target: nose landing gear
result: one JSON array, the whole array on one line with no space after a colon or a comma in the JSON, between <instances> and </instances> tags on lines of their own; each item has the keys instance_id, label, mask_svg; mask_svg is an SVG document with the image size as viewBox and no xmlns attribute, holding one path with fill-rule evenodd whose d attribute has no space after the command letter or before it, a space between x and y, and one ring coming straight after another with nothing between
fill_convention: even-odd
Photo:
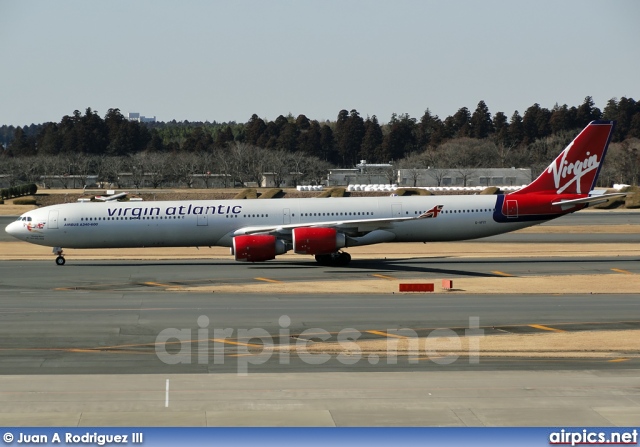
<instances>
[{"instance_id":1,"label":"nose landing gear","mask_svg":"<svg viewBox=\"0 0 640 447\"><path fill-rule=\"evenodd\" d=\"M65 259L63 255L63 249L60 247L54 247L53 249L53 253L57 255L55 261L57 265L62 266L66 263Z\"/></svg>"}]
</instances>

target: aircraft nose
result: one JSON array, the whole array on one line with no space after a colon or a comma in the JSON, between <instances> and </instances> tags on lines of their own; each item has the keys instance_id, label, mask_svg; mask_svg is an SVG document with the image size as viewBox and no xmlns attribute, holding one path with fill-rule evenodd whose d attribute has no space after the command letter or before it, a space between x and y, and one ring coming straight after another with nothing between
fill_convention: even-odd
<instances>
[{"instance_id":1,"label":"aircraft nose","mask_svg":"<svg viewBox=\"0 0 640 447\"><path fill-rule=\"evenodd\" d=\"M19 235L22 228L22 225L18 222L13 222L6 226L5 231L10 235L16 238L20 239Z\"/></svg>"}]
</instances>

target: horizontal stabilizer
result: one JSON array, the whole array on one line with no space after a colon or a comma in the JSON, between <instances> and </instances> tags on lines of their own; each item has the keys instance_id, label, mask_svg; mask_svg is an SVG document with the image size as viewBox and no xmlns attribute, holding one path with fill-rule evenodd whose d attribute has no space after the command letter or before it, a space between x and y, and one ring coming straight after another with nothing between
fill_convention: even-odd
<instances>
[{"instance_id":1,"label":"horizontal stabilizer","mask_svg":"<svg viewBox=\"0 0 640 447\"><path fill-rule=\"evenodd\" d=\"M557 202L553 202L552 205L571 205L584 204L593 205L603 203L612 198L618 197L622 197L628 195L625 193L613 193L609 194L605 194L577 199L561 201Z\"/></svg>"}]
</instances>

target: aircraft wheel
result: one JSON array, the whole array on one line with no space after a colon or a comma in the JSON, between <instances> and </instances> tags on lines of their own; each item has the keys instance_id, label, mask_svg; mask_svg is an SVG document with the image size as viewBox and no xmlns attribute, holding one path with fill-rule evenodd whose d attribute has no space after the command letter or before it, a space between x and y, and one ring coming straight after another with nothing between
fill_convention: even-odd
<instances>
[{"instance_id":1,"label":"aircraft wheel","mask_svg":"<svg viewBox=\"0 0 640 447\"><path fill-rule=\"evenodd\" d=\"M66 262L64 257L62 256L58 256L55 260L56 264L60 266L64 265L65 263Z\"/></svg>"},{"instance_id":2,"label":"aircraft wheel","mask_svg":"<svg viewBox=\"0 0 640 447\"><path fill-rule=\"evenodd\" d=\"M341 252L336 260L336 264L334 265L341 266L345 266L349 264L351 260L351 258L350 254L345 252Z\"/></svg>"},{"instance_id":3,"label":"aircraft wheel","mask_svg":"<svg viewBox=\"0 0 640 447\"><path fill-rule=\"evenodd\" d=\"M331 265L331 255L324 254L322 255L315 255L315 259L318 264L323 266L327 266Z\"/></svg>"},{"instance_id":4,"label":"aircraft wheel","mask_svg":"<svg viewBox=\"0 0 640 447\"><path fill-rule=\"evenodd\" d=\"M351 256L345 252L334 252L336 253L329 254L315 255L315 258L318 263L323 266L340 267L348 265L351 260Z\"/></svg>"}]
</instances>

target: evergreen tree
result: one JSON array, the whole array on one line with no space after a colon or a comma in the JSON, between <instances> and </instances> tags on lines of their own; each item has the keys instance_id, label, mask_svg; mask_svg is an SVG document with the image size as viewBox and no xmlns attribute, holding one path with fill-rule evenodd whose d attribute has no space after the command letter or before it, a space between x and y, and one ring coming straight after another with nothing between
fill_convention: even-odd
<instances>
[{"instance_id":1,"label":"evergreen tree","mask_svg":"<svg viewBox=\"0 0 640 447\"><path fill-rule=\"evenodd\" d=\"M38 155L56 155L60 153L62 145L62 140L56 123L46 123L37 138Z\"/></svg>"},{"instance_id":2,"label":"evergreen tree","mask_svg":"<svg viewBox=\"0 0 640 447\"><path fill-rule=\"evenodd\" d=\"M266 125L264 121L255 114L253 114L249 120L246 125L246 142L251 145L257 145L260 138L266 129Z\"/></svg>"},{"instance_id":3,"label":"evergreen tree","mask_svg":"<svg viewBox=\"0 0 640 447\"><path fill-rule=\"evenodd\" d=\"M487 138L494 130L490 112L487 106L482 99L478 104L476 109L471 117L470 122L471 131L470 133L473 138L482 139Z\"/></svg>"},{"instance_id":4,"label":"evergreen tree","mask_svg":"<svg viewBox=\"0 0 640 447\"><path fill-rule=\"evenodd\" d=\"M226 147L230 143L234 141L234 137L233 132L230 126L226 126L216 134L214 143L214 147L222 149Z\"/></svg>"},{"instance_id":5,"label":"evergreen tree","mask_svg":"<svg viewBox=\"0 0 640 447\"><path fill-rule=\"evenodd\" d=\"M349 118L349 112L343 108L338 114L337 119L335 125L335 130L334 135L336 147L339 153L342 153L341 147L344 136L346 132L346 124Z\"/></svg>"},{"instance_id":6,"label":"evergreen tree","mask_svg":"<svg viewBox=\"0 0 640 447\"><path fill-rule=\"evenodd\" d=\"M297 145L299 150L305 153L319 158L323 158L322 143L322 134L321 127L317 120L309 121L309 126L307 130L300 133L298 139Z\"/></svg>"},{"instance_id":7,"label":"evergreen tree","mask_svg":"<svg viewBox=\"0 0 640 447\"><path fill-rule=\"evenodd\" d=\"M512 116L509 124L508 133L510 145L517 146L521 144L524 139L524 133L523 120L518 111L516 110Z\"/></svg>"},{"instance_id":8,"label":"evergreen tree","mask_svg":"<svg viewBox=\"0 0 640 447\"><path fill-rule=\"evenodd\" d=\"M618 102L616 98L611 98L607 103L607 104L603 112L603 119L606 120L616 120L618 115Z\"/></svg>"},{"instance_id":9,"label":"evergreen tree","mask_svg":"<svg viewBox=\"0 0 640 447\"><path fill-rule=\"evenodd\" d=\"M539 104L537 103L527 109L522 119L524 134L524 144L532 144L537 139L548 136L551 132L551 128L549 123L551 115L551 112L545 108L541 108Z\"/></svg>"},{"instance_id":10,"label":"evergreen tree","mask_svg":"<svg viewBox=\"0 0 640 447\"><path fill-rule=\"evenodd\" d=\"M631 122L629 131L627 135L627 137L640 139L640 112L639 112L634 115L633 116Z\"/></svg>"},{"instance_id":11,"label":"evergreen tree","mask_svg":"<svg viewBox=\"0 0 640 447\"><path fill-rule=\"evenodd\" d=\"M364 135L360 151L360 158L365 160L372 161L376 161L376 155L379 150L379 148L383 141L383 135L381 127L378 122L377 118L375 115L366 120L364 124Z\"/></svg>"},{"instance_id":12,"label":"evergreen tree","mask_svg":"<svg viewBox=\"0 0 640 447\"><path fill-rule=\"evenodd\" d=\"M109 109L104 119L108 134L109 141L111 142L115 139L117 135L120 130L120 127L126 123L125 117L121 114L120 110L116 108L117 109Z\"/></svg>"},{"instance_id":13,"label":"evergreen tree","mask_svg":"<svg viewBox=\"0 0 640 447\"><path fill-rule=\"evenodd\" d=\"M27 156L31 156L36 155L35 137L29 137L23 129L19 126L15 129L13 141L9 144L8 151L9 155L16 157Z\"/></svg>"},{"instance_id":14,"label":"evergreen tree","mask_svg":"<svg viewBox=\"0 0 640 447\"><path fill-rule=\"evenodd\" d=\"M282 149L290 153L296 152L298 148L298 140L300 132L296 123L294 122L286 122L282 127L279 134L278 139L278 143L277 145L279 149Z\"/></svg>"},{"instance_id":15,"label":"evergreen tree","mask_svg":"<svg viewBox=\"0 0 640 447\"><path fill-rule=\"evenodd\" d=\"M444 128L443 124L437 115L432 115L429 109L426 109L424 113L416 127L416 143L419 148L425 148L429 146L438 146L445 138Z\"/></svg>"},{"instance_id":16,"label":"evergreen tree","mask_svg":"<svg viewBox=\"0 0 640 447\"><path fill-rule=\"evenodd\" d=\"M76 110L73 117L67 115L62 118L59 129L60 130L62 145L60 151L61 153L70 154L77 153L80 142L78 138L78 134L76 125L80 118L78 110Z\"/></svg>"},{"instance_id":17,"label":"evergreen tree","mask_svg":"<svg viewBox=\"0 0 640 447\"><path fill-rule=\"evenodd\" d=\"M343 166L352 166L356 164L362 142L364 135L364 121L360 116L357 110L353 109L341 128L337 143L338 147L338 151L341 157Z\"/></svg>"},{"instance_id":18,"label":"evergreen tree","mask_svg":"<svg viewBox=\"0 0 640 447\"><path fill-rule=\"evenodd\" d=\"M321 160L334 164L338 164L339 156L336 147L334 133L330 126L325 124L326 125L321 126L321 147L322 155Z\"/></svg>"},{"instance_id":19,"label":"evergreen tree","mask_svg":"<svg viewBox=\"0 0 640 447\"><path fill-rule=\"evenodd\" d=\"M618 141L622 141L627 138L630 131L633 117L636 113L640 112L640 104L631 98L622 97L618 103L617 124L616 130L613 137Z\"/></svg>"},{"instance_id":20,"label":"evergreen tree","mask_svg":"<svg viewBox=\"0 0 640 447\"><path fill-rule=\"evenodd\" d=\"M570 109L566 104L560 107L557 103L551 111L549 122L552 134L557 132L573 130L576 126L576 108Z\"/></svg>"},{"instance_id":21,"label":"evergreen tree","mask_svg":"<svg viewBox=\"0 0 640 447\"><path fill-rule=\"evenodd\" d=\"M304 115L300 114L296 119L295 123L300 131L303 131L308 130L311 124L310 120Z\"/></svg>"},{"instance_id":22,"label":"evergreen tree","mask_svg":"<svg viewBox=\"0 0 640 447\"><path fill-rule=\"evenodd\" d=\"M214 140L210 133L205 131L202 126L197 126L189 133L181 147L182 151L199 153L202 152L210 152L214 146Z\"/></svg>"},{"instance_id":23,"label":"evergreen tree","mask_svg":"<svg viewBox=\"0 0 640 447\"><path fill-rule=\"evenodd\" d=\"M462 107L452 116L449 121L449 116L445 121L445 126L448 126L447 132L450 137L466 137L470 136L471 125L470 121L471 119L471 115L469 111L466 107Z\"/></svg>"},{"instance_id":24,"label":"evergreen tree","mask_svg":"<svg viewBox=\"0 0 640 447\"><path fill-rule=\"evenodd\" d=\"M380 161L384 161L399 160L403 158L407 155L416 150L416 141L415 132L416 122L415 118L411 118L406 113L398 117L394 113L388 126L389 130L384 137L381 152Z\"/></svg>"},{"instance_id":25,"label":"evergreen tree","mask_svg":"<svg viewBox=\"0 0 640 447\"><path fill-rule=\"evenodd\" d=\"M509 134L508 136L509 126L507 116L502 112L498 112L494 115L492 123L494 130L496 143L505 146L509 146Z\"/></svg>"},{"instance_id":26,"label":"evergreen tree","mask_svg":"<svg viewBox=\"0 0 640 447\"><path fill-rule=\"evenodd\" d=\"M91 108L87 108L84 115L76 122L77 132L77 139L80 146L79 150L86 154L99 155L105 154L108 143L108 131L104 121L97 113L91 110Z\"/></svg>"},{"instance_id":27,"label":"evergreen tree","mask_svg":"<svg viewBox=\"0 0 640 447\"><path fill-rule=\"evenodd\" d=\"M277 145L277 141L279 134L280 130L276 123L272 121L266 122L266 127L264 131L257 141L257 146L263 148L275 148Z\"/></svg>"},{"instance_id":28,"label":"evergreen tree","mask_svg":"<svg viewBox=\"0 0 640 447\"><path fill-rule=\"evenodd\" d=\"M583 127L587 125L591 121L600 119L602 115L601 111L595 105L591 96L587 96L584 100L583 104L578 107L576 115L576 123L577 127Z\"/></svg>"}]
</instances>

